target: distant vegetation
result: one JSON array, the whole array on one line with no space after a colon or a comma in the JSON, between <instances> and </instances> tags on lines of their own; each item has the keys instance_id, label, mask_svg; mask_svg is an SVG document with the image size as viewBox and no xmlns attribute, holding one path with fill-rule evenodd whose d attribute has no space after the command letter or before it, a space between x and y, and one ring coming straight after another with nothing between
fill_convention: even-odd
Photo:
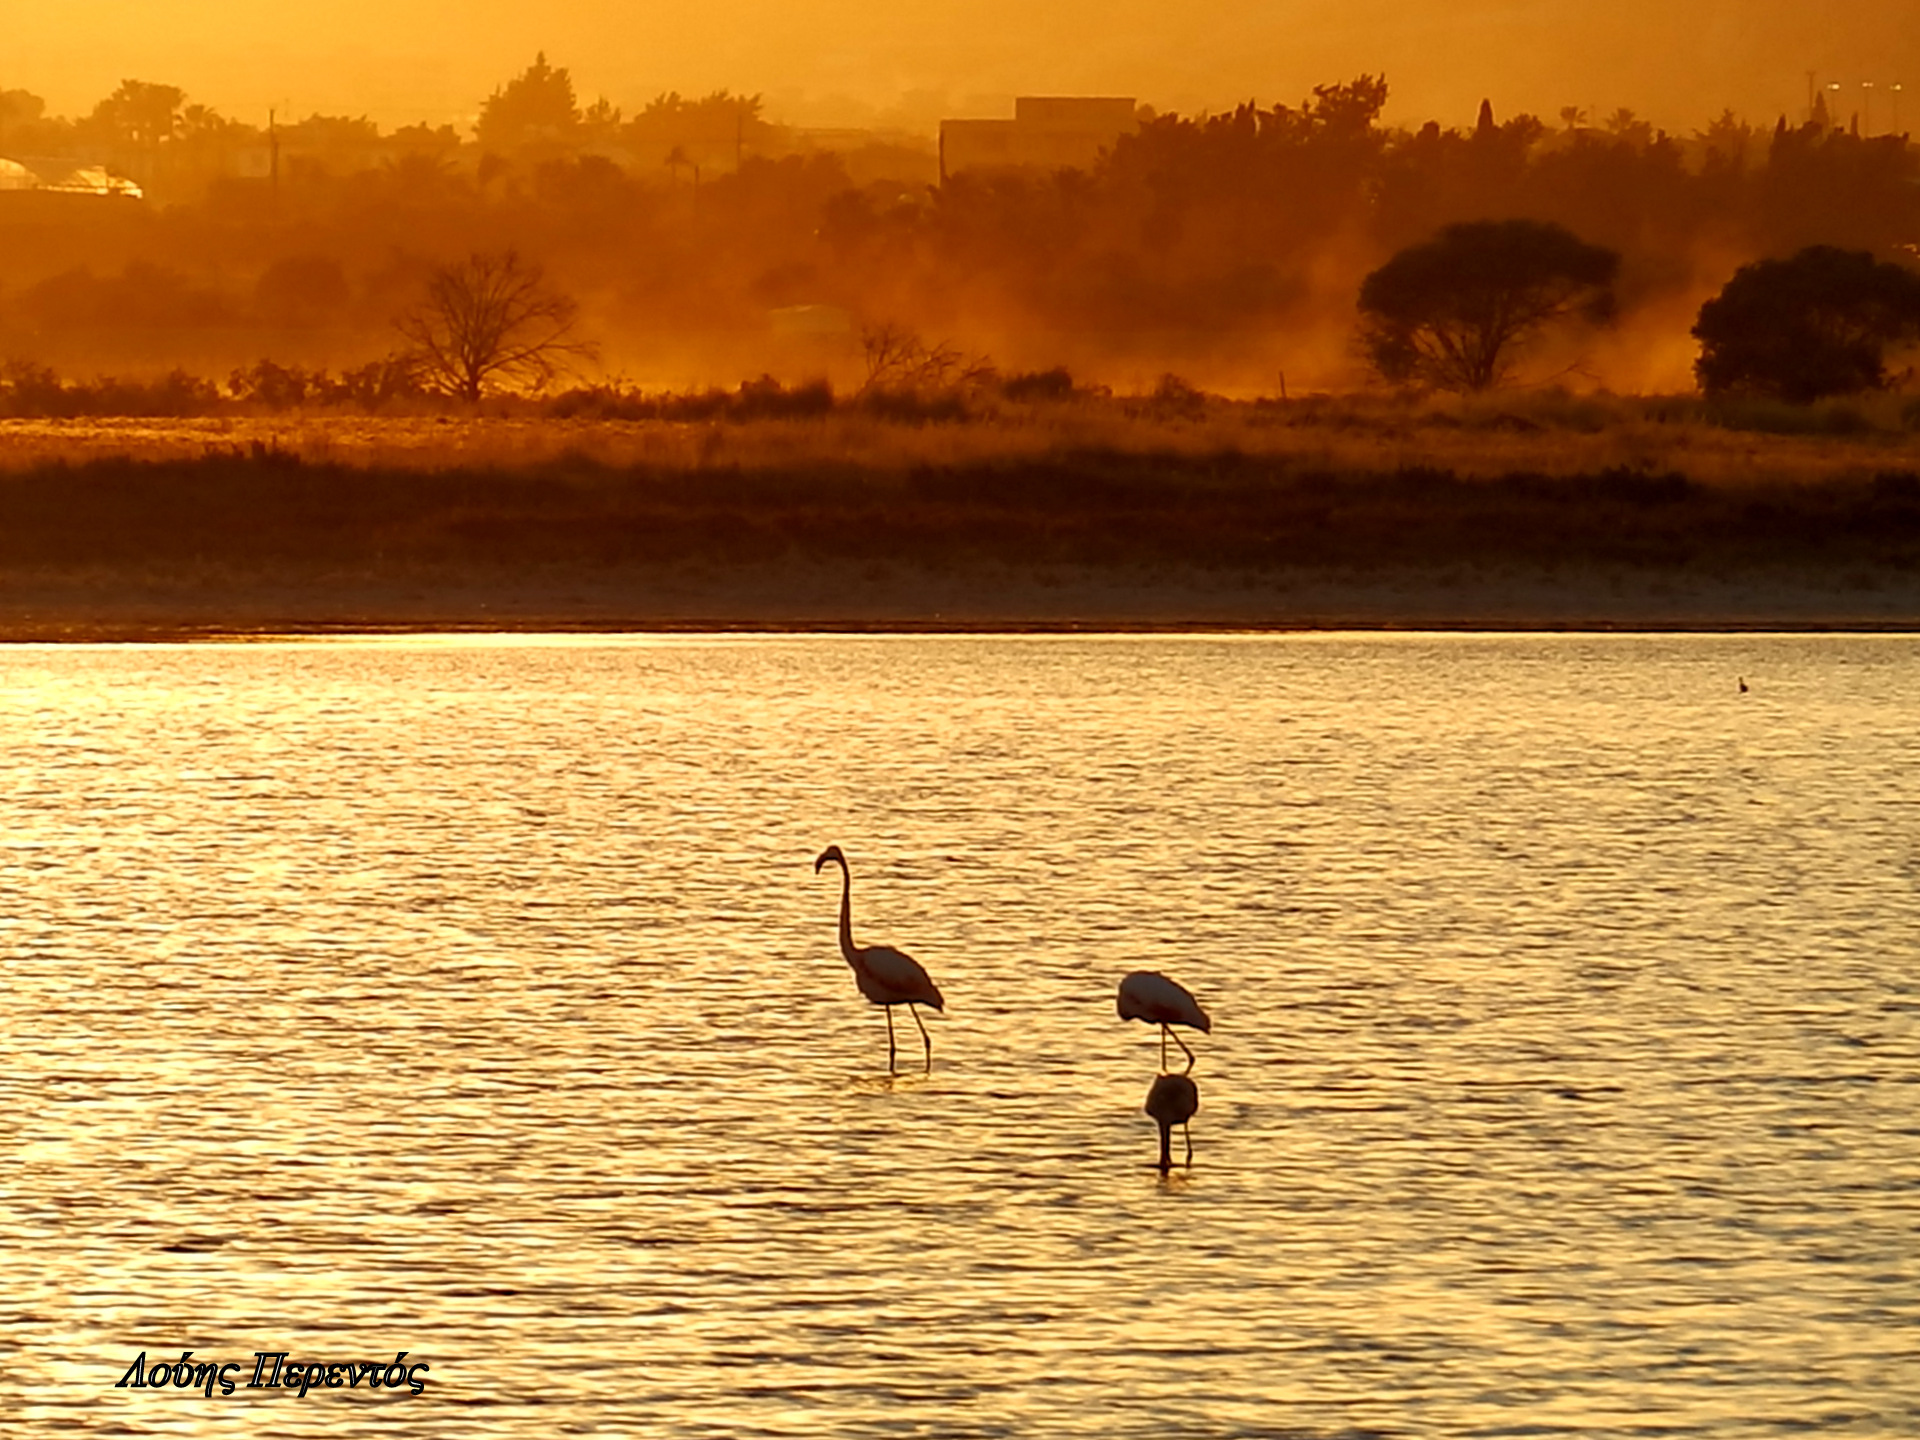
<instances>
[{"instance_id":1,"label":"distant vegetation","mask_svg":"<svg viewBox=\"0 0 1920 1440\"><path fill-rule=\"evenodd\" d=\"M1884 568L1909 585L1920 566L1920 474L1904 469L1826 485L1702 484L1677 471L1625 466L1560 476L1519 468L1482 480L1422 464L1341 473L1297 459L1232 453L1132 453L1102 448L883 468L823 458L748 466L606 465L578 453L504 470L453 465L431 470L307 461L270 444L176 460L110 459L0 474L0 564L10 567L189 566L283 573L286 567L556 567L561 573L615 565L893 562L919 566L978 563L1250 570L1281 566L1626 565L1710 570L1775 565Z\"/></svg>"},{"instance_id":2,"label":"distant vegetation","mask_svg":"<svg viewBox=\"0 0 1920 1440\"><path fill-rule=\"evenodd\" d=\"M1489 105L1467 129L1383 127L1384 79L1320 86L1298 104L1247 104L1217 115L1151 115L1085 172L964 172L932 185L930 154L885 137L829 149L765 117L757 96L660 97L636 114L576 96L567 70L541 57L480 101L477 131L415 126L385 133L364 118L314 116L267 130L222 116L170 86L128 81L84 117L60 119L25 90L0 91L0 156L103 161L147 187L145 203L0 191L0 357L74 373L225 373L265 355L286 372L331 370L356 398L403 395L393 320L418 308L435 275L473 255L516 253L579 311L567 341L600 345L609 382L635 371L728 380L769 371L785 387L825 378L852 392L873 358L861 339L892 331L942 339L961 371L986 354L1030 376L1064 366L1099 381L1176 371L1206 387L1359 386L1369 378L1357 304L1366 277L1457 226L1525 218L1617 256L1610 332L1542 329L1535 344L1453 377L1375 347L1373 364L1398 383L1474 385L1555 377L1637 390L1643 368L1684 377L1699 353L1688 327L1741 266L1826 245L1911 272L1920 240L1920 151L1896 135L1861 136L1815 117L1756 129L1729 114L1686 136L1657 132L1623 109L1598 126L1570 107L1556 126L1523 114L1500 122ZM1899 386L1908 362L1904 330L1844 385ZM1781 397L1805 393L1740 372L1706 367L1706 383ZM803 336L782 335L770 314L826 317ZM499 383L559 382L557 374L495 375Z\"/></svg>"}]
</instances>

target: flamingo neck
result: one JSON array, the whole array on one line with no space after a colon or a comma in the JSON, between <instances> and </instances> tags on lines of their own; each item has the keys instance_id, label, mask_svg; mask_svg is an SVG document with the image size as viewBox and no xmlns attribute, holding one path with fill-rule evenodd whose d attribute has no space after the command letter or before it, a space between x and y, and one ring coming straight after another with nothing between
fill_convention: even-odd
<instances>
[{"instance_id":1,"label":"flamingo neck","mask_svg":"<svg viewBox=\"0 0 1920 1440\"><path fill-rule=\"evenodd\" d=\"M843 886L839 922L839 941L843 956L849 964L857 966L857 951L852 938L850 906L850 871L842 861Z\"/></svg>"}]
</instances>

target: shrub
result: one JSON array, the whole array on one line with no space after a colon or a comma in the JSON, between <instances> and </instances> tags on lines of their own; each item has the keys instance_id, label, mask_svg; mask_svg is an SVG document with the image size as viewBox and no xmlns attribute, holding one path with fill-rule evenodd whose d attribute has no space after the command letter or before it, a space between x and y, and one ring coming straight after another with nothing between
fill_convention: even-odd
<instances>
[{"instance_id":1,"label":"shrub","mask_svg":"<svg viewBox=\"0 0 1920 1440\"><path fill-rule=\"evenodd\" d=\"M1870 253L1813 245L1786 259L1766 259L1740 268L1718 295L1705 303L1691 332L1703 345L1694 369L1702 389L1710 396L1744 392L1803 405L1824 397L1886 388L1885 349L1891 344L1920 338L1920 276L1897 265L1875 261Z\"/></svg>"},{"instance_id":2,"label":"shrub","mask_svg":"<svg viewBox=\"0 0 1920 1440\"><path fill-rule=\"evenodd\" d=\"M1004 378L1001 383L1001 393L1005 398L1015 401L1056 401L1072 399L1076 392L1073 377L1065 367L1055 367L1048 370L1036 372L1019 372Z\"/></svg>"}]
</instances>

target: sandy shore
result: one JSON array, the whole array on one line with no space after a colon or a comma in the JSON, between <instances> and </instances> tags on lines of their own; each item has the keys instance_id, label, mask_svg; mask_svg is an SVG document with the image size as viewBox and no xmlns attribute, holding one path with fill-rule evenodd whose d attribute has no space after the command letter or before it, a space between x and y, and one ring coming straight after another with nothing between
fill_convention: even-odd
<instances>
[{"instance_id":1,"label":"sandy shore","mask_svg":"<svg viewBox=\"0 0 1920 1440\"><path fill-rule=\"evenodd\" d=\"M672 566L568 572L479 570L289 574L215 569L187 572L41 572L0 575L0 640L77 642L397 632L904 631L1411 630L1920 631L1920 575L1885 570L1832 573L1802 570L1724 574L1632 567L1228 571L912 566L878 561L855 568L784 562L752 567Z\"/></svg>"}]
</instances>

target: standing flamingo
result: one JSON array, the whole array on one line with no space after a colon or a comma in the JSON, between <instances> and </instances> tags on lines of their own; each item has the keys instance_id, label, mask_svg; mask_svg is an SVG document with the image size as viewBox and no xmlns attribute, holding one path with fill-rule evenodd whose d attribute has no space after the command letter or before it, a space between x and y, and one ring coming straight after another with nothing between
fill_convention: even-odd
<instances>
[{"instance_id":1,"label":"standing flamingo","mask_svg":"<svg viewBox=\"0 0 1920 1440\"><path fill-rule=\"evenodd\" d=\"M943 996L922 966L905 953L887 946L858 947L853 943L850 916L850 873L845 856L837 845L831 845L815 860L816 875L828 862L837 863L844 873L839 923L839 944L844 958L853 970L859 991L867 1000L886 1009L888 1029L890 1074L895 1071L896 1049L891 1007L906 1004L922 1034L926 1055L926 1073L931 1073L931 1040L914 1006L927 1003L937 1011L944 1011Z\"/></svg>"},{"instance_id":2,"label":"standing flamingo","mask_svg":"<svg viewBox=\"0 0 1920 1440\"><path fill-rule=\"evenodd\" d=\"M1186 1164L1190 1169L1192 1162L1192 1142L1187 1123L1197 1111L1199 1102L1197 1084L1187 1075L1160 1074L1153 1082L1143 1109L1158 1124L1160 1145L1158 1167L1164 1176L1171 1168L1170 1132L1173 1125L1181 1125L1186 1142Z\"/></svg>"},{"instance_id":3,"label":"standing flamingo","mask_svg":"<svg viewBox=\"0 0 1920 1440\"><path fill-rule=\"evenodd\" d=\"M1191 993L1176 982L1156 971L1136 971L1127 975L1120 984L1117 1000L1118 1016L1123 1019L1139 1019L1161 1027L1161 1067L1164 1072L1166 1064L1166 1041L1171 1034L1169 1026L1179 1024L1210 1034L1210 1018ZM1177 1036L1171 1036L1187 1056L1187 1071L1191 1072L1195 1059L1194 1052Z\"/></svg>"}]
</instances>

